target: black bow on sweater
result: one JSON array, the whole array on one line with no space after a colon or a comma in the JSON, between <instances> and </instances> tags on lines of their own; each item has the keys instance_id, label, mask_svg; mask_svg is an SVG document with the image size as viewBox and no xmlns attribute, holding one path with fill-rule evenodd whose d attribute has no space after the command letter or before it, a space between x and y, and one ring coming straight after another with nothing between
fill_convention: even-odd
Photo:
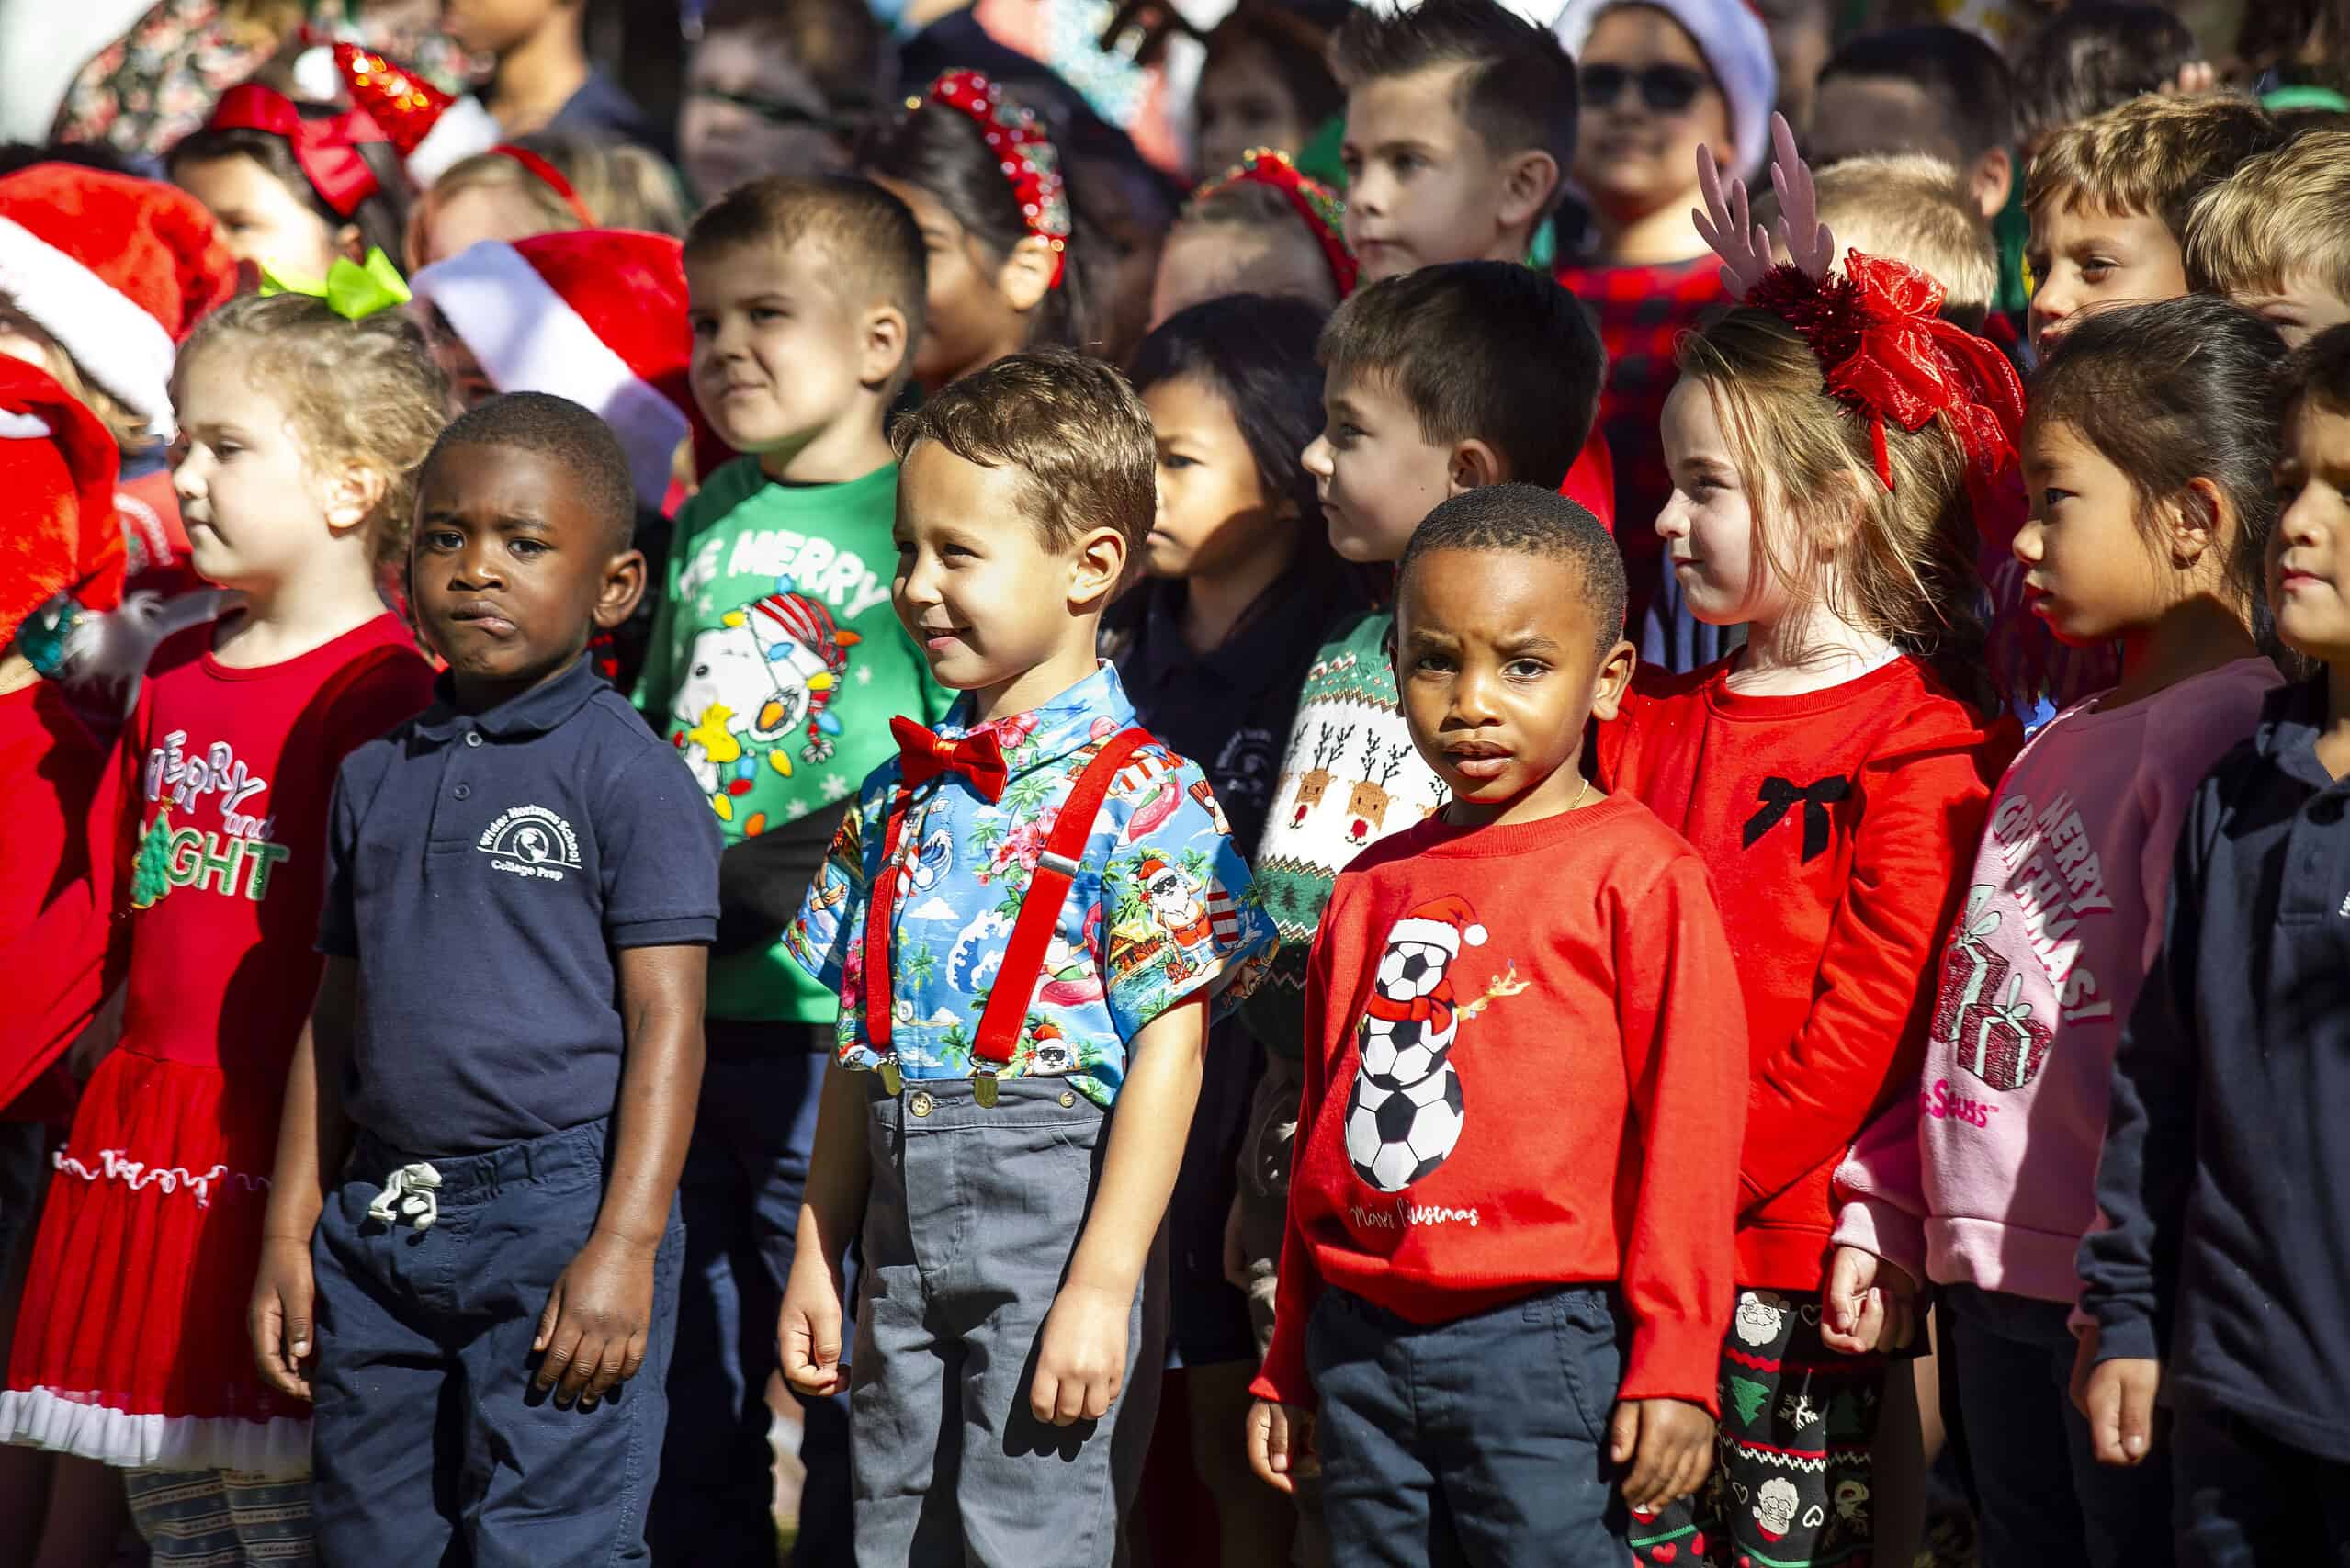
<instances>
[{"instance_id":1,"label":"black bow on sweater","mask_svg":"<svg viewBox=\"0 0 2350 1568\"><path fill-rule=\"evenodd\" d=\"M1853 782L1845 776L1829 776L1801 787L1784 777L1773 776L1766 778L1758 791L1759 809L1745 823L1742 833L1742 846L1750 849L1798 803L1803 805L1801 862L1805 864L1825 852L1829 844L1831 825L1827 806L1848 798Z\"/></svg>"}]
</instances>

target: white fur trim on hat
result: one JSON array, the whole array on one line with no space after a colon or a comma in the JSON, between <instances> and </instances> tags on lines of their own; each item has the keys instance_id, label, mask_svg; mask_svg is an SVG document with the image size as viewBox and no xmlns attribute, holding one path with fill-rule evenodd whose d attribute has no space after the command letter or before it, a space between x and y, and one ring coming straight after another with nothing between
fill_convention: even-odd
<instances>
[{"instance_id":1,"label":"white fur trim on hat","mask_svg":"<svg viewBox=\"0 0 2350 1568\"><path fill-rule=\"evenodd\" d=\"M1389 945L1408 942L1440 948L1457 955L1463 938L1461 929L1445 921L1407 917L1396 920L1390 929L1387 940Z\"/></svg>"},{"instance_id":2,"label":"white fur trim on hat","mask_svg":"<svg viewBox=\"0 0 2350 1568\"><path fill-rule=\"evenodd\" d=\"M1708 65L1726 101L1738 167L1732 172L1751 179L1761 168L1769 152L1769 119L1779 89L1768 30L1745 0L1571 0L1552 28L1557 39L1578 62L1599 17L1621 5L1639 4L1665 12L1689 35Z\"/></svg>"},{"instance_id":3,"label":"white fur trim on hat","mask_svg":"<svg viewBox=\"0 0 2350 1568\"><path fill-rule=\"evenodd\" d=\"M419 188L428 188L457 162L491 149L503 140L503 133L495 119L478 98L469 94L453 101L403 162L403 167Z\"/></svg>"},{"instance_id":4,"label":"white fur trim on hat","mask_svg":"<svg viewBox=\"0 0 2350 1568\"><path fill-rule=\"evenodd\" d=\"M0 217L0 294L57 342L84 374L146 421L150 434L168 437L174 425L169 387L175 352L170 336L156 318L81 263L12 220Z\"/></svg>"},{"instance_id":5,"label":"white fur trim on hat","mask_svg":"<svg viewBox=\"0 0 2350 1568\"><path fill-rule=\"evenodd\" d=\"M459 254L421 270L411 282L414 296L437 307L501 392L537 390L568 398L593 410L611 427L626 453L639 502L657 509L666 495L678 446L690 434L687 417L666 395L638 377L510 243L495 240L480 242Z\"/></svg>"}]
</instances>

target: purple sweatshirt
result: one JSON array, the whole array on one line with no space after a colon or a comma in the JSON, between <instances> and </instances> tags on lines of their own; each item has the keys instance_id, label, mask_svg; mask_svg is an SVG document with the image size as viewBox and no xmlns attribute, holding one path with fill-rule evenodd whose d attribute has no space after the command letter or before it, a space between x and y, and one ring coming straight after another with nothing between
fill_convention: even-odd
<instances>
[{"instance_id":1,"label":"purple sweatshirt","mask_svg":"<svg viewBox=\"0 0 2350 1568\"><path fill-rule=\"evenodd\" d=\"M2253 732L2265 694L2282 681L2266 659L2246 659L2187 680L2140 702L2105 710L2095 696L2065 711L2034 736L2008 770L1994 798L1961 913L1943 949L1920 1087L1868 1127L1836 1175L1839 1209L1834 1241L1871 1250L1921 1281L1964 1282L2054 1303L2076 1300L2076 1248L2096 1218L2096 1181L2118 1034L2161 942L2169 874L2182 818L2200 781L2223 754Z\"/></svg>"}]
</instances>

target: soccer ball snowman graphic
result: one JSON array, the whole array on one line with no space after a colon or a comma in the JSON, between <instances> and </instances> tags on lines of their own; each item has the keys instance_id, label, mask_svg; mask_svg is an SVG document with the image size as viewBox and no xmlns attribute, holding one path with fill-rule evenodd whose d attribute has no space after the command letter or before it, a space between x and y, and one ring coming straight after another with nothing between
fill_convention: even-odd
<instances>
[{"instance_id":1,"label":"soccer ball snowman graphic","mask_svg":"<svg viewBox=\"0 0 2350 1568\"><path fill-rule=\"evenodd\" d=\"M1524 988L1512 976L1466 1008L1456 1007L1450 974L1463 945L1482 946L1488 934L1464 898L1450 896L1420 906L1391 927L1358 1033L1359 1062L1344 1118L1344 1142L1350 1162L1362 1181L1380 1192L1400 1192L1439 1169L1456 1145L1464 1123L1461 1080L1448 1059L1460 1025L1493 998Z\"/></svg>"}]
</instances>

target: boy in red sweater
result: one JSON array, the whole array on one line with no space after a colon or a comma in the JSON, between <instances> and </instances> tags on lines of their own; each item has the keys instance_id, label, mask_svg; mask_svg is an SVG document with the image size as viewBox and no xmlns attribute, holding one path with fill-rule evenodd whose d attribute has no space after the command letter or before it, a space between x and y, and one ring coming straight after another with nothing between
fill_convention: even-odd
<instances>
[{"instance_id":1,"label":"boy in red sweater","mask_svg":"<svg viewBox=\"0 0 2350 1568\"><path fill-rule=\"evenodd\" d=\"M1701 863L1633 798L1599 793L1582 774L1582 738L1590 716L1612 717L1631 675L1621 558L1585 508L1536 487L1504 485L1467 492L1439 505L1415 533L1400 565L1393 661L1413 743L1453 795L1441 814L1381 842L1340 875L1322 919L1308 980L1305 1078L1273 1338L1254 1390L1249 1453L1261 1476L1286 1492L1309 1449L1319 1451L1334 1562L1441 1560L1614 1564L1625 1561L1627 1507L1648 1514L1695 1490L1712 1463L1718 1338L1730 1320L1737 1157L1746 1108L1745 1019L1726 938ZM1509 919L1497 939L1479 913Z\"/></svg>"}]
</instances>

